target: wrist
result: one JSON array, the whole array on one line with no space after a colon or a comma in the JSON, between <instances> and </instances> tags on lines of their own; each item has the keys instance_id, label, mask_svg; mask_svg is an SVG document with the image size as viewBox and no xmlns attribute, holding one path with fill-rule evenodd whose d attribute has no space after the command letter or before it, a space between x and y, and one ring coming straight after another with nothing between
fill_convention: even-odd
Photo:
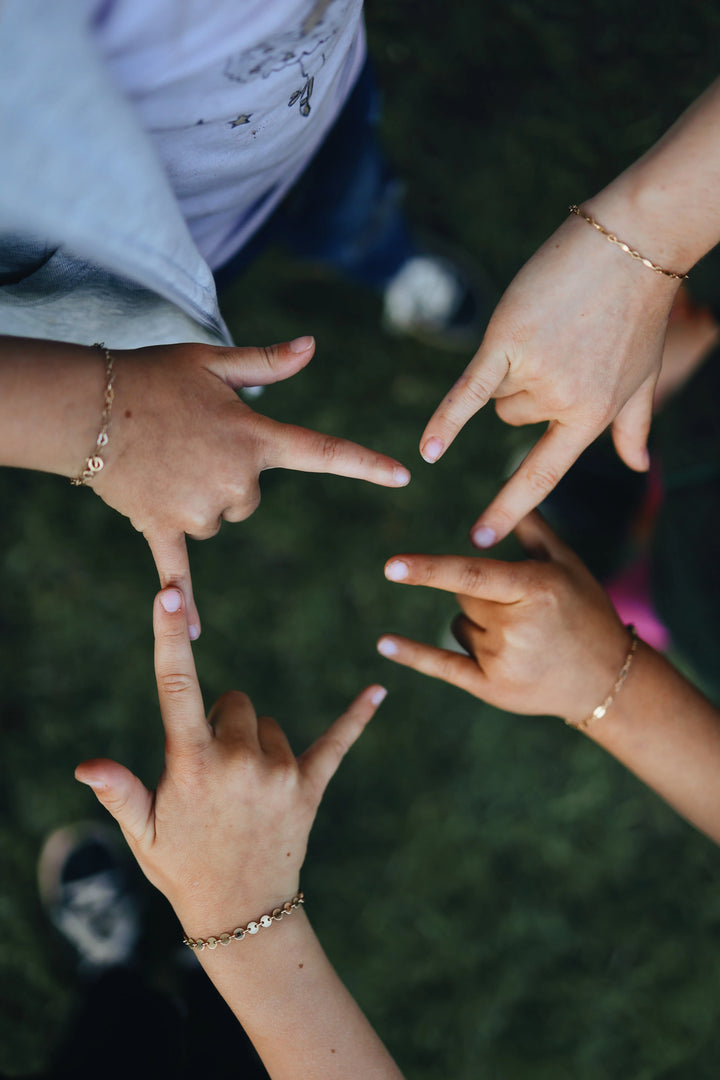
<instances>
[{"instance_id":1,"label":"wrist","mask_svg":"<svg viewBox=\"0 0 720 1080\"><path fill-rule=\"evenodd\" d=\"M99 349L57 342L5 337L0 344L0 464L52 473L70 478L78 474L97 440L102 409L105 363Z\"/></svg>"},{"instance_id":2,"label":"wrist","mask_svg":"<svg viewBox=\"0 0 720 1080\"><path fill-rule=\"evenodd\" d=\"M191 938L204 940L211 936L216 937L224 933L232 933L237 927L244 927L266 915L272 915L273 911L281 909L301 892L296 876L293 881L283 883L272 889L252 889L252 896L247 889L238 888L231 892L225 890L220 894L201 896L184 895L171 902L185 934Z\"/></svg>"},{"instance_id":3,"label":"wrist","mask_svg":"<svg viewBox=\"0 0 720 1080\"><path fill-rule=\"evenodd\" d=\"M592 662L586 671L584 680L585 692L562 717L567 725L580 730L593 737L598 726L604 724L606 715L616 708L616 697L622 693L635 660L639 640L633 627L627 627L618 622L615 632L599 642L592 657Z\"/></svg>"},{"instance_id":4,"label":"wrist","mask_svg":"<svg viewBox=\"0 0 720 1080\"><path fill-rule=\"evenodd\" d=\"M599 193L584 202L582 206L600 221L603 226L651 260L676 273L686 274L719 241L718 226L709 199L701 209L690 204L685 178L664 173L655 163L652 156L648 155L631 166ZM661 287L663 275L655 274L657 288ZM678 287L678 283L666 278L665 286Z\"/></svg>"}]
</instances>

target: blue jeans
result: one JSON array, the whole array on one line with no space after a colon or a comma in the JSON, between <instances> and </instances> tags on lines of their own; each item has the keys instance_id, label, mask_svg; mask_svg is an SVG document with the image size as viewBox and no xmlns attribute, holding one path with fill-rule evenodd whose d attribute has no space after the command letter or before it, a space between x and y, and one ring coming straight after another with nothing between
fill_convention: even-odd
<instances>
[{"instance_id":1,"label":"blue jeans","mask_svg":"<svg viewBox=\"0 0 720 1080\"><path fill-rule=\"evenodd\" d=\"M219 289L241 272L269 245L280 245L298 258L331 267L350 279L381 291L399 269L417 250L409 232L402 207L402 185L391 170L378 142L379 97L371 64L366 61L355 86L336 122L310 164L283 202L242 250L215 273Z\"/></svg>"}]
</instances>

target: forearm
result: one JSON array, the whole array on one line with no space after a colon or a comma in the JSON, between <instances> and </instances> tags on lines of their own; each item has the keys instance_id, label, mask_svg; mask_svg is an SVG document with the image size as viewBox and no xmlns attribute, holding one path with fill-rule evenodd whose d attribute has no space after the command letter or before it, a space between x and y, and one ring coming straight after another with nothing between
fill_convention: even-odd
<instances>
[{"instance_id":1,"label":"forearm","mask_svg":"<svg viewBox=\"0 0 720 1080\"><path fill-rule=\"evenodd\" d=\"M671 665L661 656L641 641L637 653L624 686L603 719L589 721L587 734L616 757L700 830L720 844L720 712Z\"/></svg>"},{"instance_id":2,"label":"forearm","mask_svg":"<svg viewBox=\"0 0 720 1080\"><path fill-rule=\"evenodd\" d=\"M105 363L100 349L58 342L0 336L0 465L47 471L69 477L76 475L95 444L102 411Z\"/></svg>"},{"instance_id":3,"label":"forearm","mask_svg":"<svg viewBox=\"0 0 720 1080\"><path fill-rule=\"evenodd\" d=\"M304 912L300 910L252 938L197 954L205 971L242 1024L256 1048L272 1080L295 1080L299 1076L322 1080L403 1080L397 1066L330 964Z\"/></svg>"},{"instance_id":4,"label":"forearm","mask_svg":"<svg viewBox=\"0 0 720 1080\"><path fill-rule=\"evenodd\" d=\"M583 204L606 228L653 260L670 269L685 272L720 241L720 79L702 94L651 149L594 197Z\"/></svg>"}]
</instances>

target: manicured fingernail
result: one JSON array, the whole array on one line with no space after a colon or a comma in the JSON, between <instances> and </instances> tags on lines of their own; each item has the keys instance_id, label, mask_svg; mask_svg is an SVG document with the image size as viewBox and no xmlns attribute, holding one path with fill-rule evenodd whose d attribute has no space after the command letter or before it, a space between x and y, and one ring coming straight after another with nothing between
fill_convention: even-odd
<instances>
[{"instance_id":1,"label":"manicured fingernail","mask_svg":"<svg viewBox=\"0 0 720 1080\"><path fill-rule=\"evenodd\" d=\"M198 639L200 635L200 629L197 625L193 624L188 627L188 632L190 640L194 641Z\"/></svg>"},{"instance_id":2,"label":"manicured fingernail","mask_svg":"<svg viewBox=\"0 0 720 1080\"><path fill-rule=\"evenodd\" d=\"M476 529L472 535L473 543L480 548L487 548L493 545L496 540L496 535L494 530L488 527L482 526Z\"/></svg>"},{"instance_id":3,"label":"manicured fingernail","mask_svg":"<svg viewBox=\"0 0 720 1080\"><path fill-rule=\"evenodd\" d=\"M311 336L302 336L289 342L289 348L291 352L300 354L307 351L314 344L314 338Z\"/></svg>"},{"instance_id":4,"label":"manicured fingernail","mask_svg":"<svg viewBox=\"0 0 720 1080\"><path fill-rule=\"evenodd\" d=\"M410 482L411 476L408 470L403 467L396 467L393 471L393 478L396 484L400 486L405 486Z\"/></svg>"},{"instance_id":5,"label":"manicured fingernail","mask_svg":"<svg viewBox=\"0 0 720 1080\"><path fill-rule=\"evenodd\" d=\"M432 463L438 460L444 449L444 444L442 440L437 437L432 437L425 442L421 450L421 455L426 462Z\"/></svg>"},{"instance_id":6,"label":"manicured fingernail","mask_svg":"<svg viewBox=\"0 0 720 1080\"><path fill-rule=\"evenodd\" d=\"M379 706L385 698L387 694L387 690L383 687L376 687L370 695L370 700L374 705Z\"/></svg>"},{"instance_id":7,"label":"manicured fingernail","mask_svg":"<svg viewBox=\"0 0 720 1080\"><path fill-rule=\"evenodd\" d=\"M398 646L392 639L383 637L377 642L377 649L380 654L387 657L391 657L396 655L398 651Z\"/></svg>"},{"instance_id":8,"label":"manicured fingernail","mask_svg":"<svg viewBox=\"0 0 720 1080\"><path fill-rule=\"evenodd\" d=\"M160 592L160 601L162 606L167 613L174 613L178 611L182 604L182 594L177 588L169 588Z\"/></svg>"},{"instance_id":9,"label":"manicured fingernail","mask_svg":"<svg viewBox=\"0 0 720 1080\"><path fill-rule=\"evenodd\" d=\"M392 581L401 581L407 578L409 572L409 568L407 564L401 560L394 560L387 565L385 569L385 577Z\"/></svg>"}]
</instances>

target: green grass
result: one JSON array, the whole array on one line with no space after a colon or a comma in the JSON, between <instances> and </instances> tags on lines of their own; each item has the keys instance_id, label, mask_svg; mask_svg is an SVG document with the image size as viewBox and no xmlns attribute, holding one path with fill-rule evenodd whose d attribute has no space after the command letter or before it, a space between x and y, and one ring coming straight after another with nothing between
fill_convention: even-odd
<instances>
[{"instance_id":1,"label":"green grass","mask_svg":"<svg viewBox=\"0 0 720 1080\"><path fill-rule=\"evenodd\" d=\"M490 412L474 420L440 464L428 468L417 458L417 442L425 421L465 360L380 336L376 299L331 280L316 279L271 252L226 295L224 308L238 343L266 343L313 332L319 349L308 370L259 399L260 411L387 450L414 469L411 487L397 493L338 478L279 473L263 477L263 503L251 520L191 549L195 587L205 627L195 655L207 700L235 685L285 725L297 750L305 747L367 681L386 681L391 695L329 790L313 836L303 881L311 917L333 959L411 1080L701 1078L717 1075L720 914L717 852L602 752L556 722L510 717L377 658L373 644L380 631L397 630L437 642L453 612L452 598L387 584L381 570L385 557L402 550L470 552L465 533L528 433L504 428ZM369 34L386 100L384 131L416 222L481 260L501 287L563 217L567 205L592 193L647 146L714 75L720 14L708 4L512 3L479 6L375 1L368 5ZM8 471L0 475L0 654L2 749L0 764L0 1069L14 1075L40 1068L75 999L67 963L39 910L33 878L42 837L57 824L99 814L91 794L71 779L75 763L96 753L118 758L152 784L161 764L161 739L152 677L150 607L157 584L143 539L97 499L54 478ZM150 913L160 943L148 951L149 967L159 972L178 928L160 903Z\"/></svg>"}]
</instances>

